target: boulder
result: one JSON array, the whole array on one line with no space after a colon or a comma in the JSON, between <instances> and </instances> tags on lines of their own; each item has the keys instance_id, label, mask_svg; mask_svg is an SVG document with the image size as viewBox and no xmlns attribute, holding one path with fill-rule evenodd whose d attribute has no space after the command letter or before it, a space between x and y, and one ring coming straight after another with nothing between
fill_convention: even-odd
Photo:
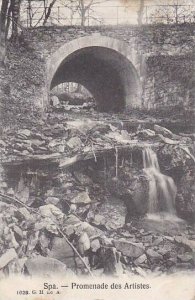
<instances>
[{"instance_id":1,"label":"boulder","mask_svg":"<svg viewBox=\"0 0 195 300\"><path fill-rule=\"evenodd\" d=\"M18 135L23 138L29 138L31 135L31 131L27 129L22 129L18 131Z\"/></svg>"},{"instance_id":2,"label":"boulder","mask_svg":"<svg viewBox=\"0 0 195 300\"><path fill-rule=\"evenodd\" d=\"M152 244L153 238L153 236L151 235L145 235L147 236L142 236L142 241L143 243L147 243Z\"/></svg>"},{"instance_id":3,"label":"boulder","mask_svg":"<svg viewBox=\"0 0 195 300\"><path fill-rule=\"evenodd\" d=\"M172 257L166 260L166 265L169 269L170 267L173 268L177 263L177 257Z\"/></svg>"},{"instance_id":4,"label":"boulder","mask_svg":"<svg viewBox=\"0 0 195 300\"><path fill-rule=\"evenodd\" d=\"M163 241L163 237L159 236L161 237L158 237L154 240L152 244L153 246L157 246L162 243L163 243L164 239Z\"/></svg>"},{"instance_id":5,"label":"boulder","mask_svg":"<svg viewBox=\"0 0 195 300\"><path fill-rule=\"evenodd\" d=\"M0 213L5 212L3 211L10 208L10 205L2 201L0 201Z\"/></svg>"},{"instance_id":6,"label":"boulder","mask_svg":"<svg viewBox=\"0 0 195 300\"><path fill-rule=\"evenodd\" d=\"M148 197L149 199L148 192L148 180L145 174L141 174L137 176L135 174L134 178L130 181L130 185L131 193L125 194L127 195L121 196L124 201L127 208L128 217L130 222L131 217L136 216L142 215L142 216L146 214L148 210Z\"/></svg>"},{"instance_id":7,"label":"boulder","mask_svg":"<svg viewBox=\"0 0 195 300\"><path fill-rule=\"evenodd\" d=\"M53 95L55 96L51 96L50 102L53 107L54 105L54 107L59 105L60 103L60 102L57 96Z\"/></svg>"},{"instance_id":8,"label":"boulder","mask_svg":"<svg viewBox=\"0 0 195 300\"><path fill-rule=\"evenodd\" d=\"M91 248L92 252L95 252L101 247L99 239L95 239L91 241Z\"/></svg>"},{"instance_id":9,"label":"boulder","mask_svg":"<svg viewBox=\"0 0 195 300\"><path fill-rule=\"evenodd\" d=\"M195 258L193 254L194 253L184 253L186 254L178 255L177 256L178 260L181 262L182 262L186 263L192 261L190 262L194 261L194 257Z\"/></svg>"},{"instance_id":10,"label":"boulder","mask_svg":"<svg viewBox=\"0 0 195 300\"><path fill-rule=\"evenodd\" d=\"M80 254L84 256L85 255L85 251L89 250L90 248L90 240L88 234L85 232L83 232L80 236L78 242L78 249Z\"/></svg>"},{"instance_id":11,"label":"boulder","mask_svg":"<svg viewBox=\"0 0 195 300\"><path fill-rule=\"evenodd\" d=\"M135 235L132 234L128 231L122 231L124 232L120 232L120 236L121 235L126 238L131 238L129 239L134 238L135 238Z\"/></svg>"},{"instance_id":12,"label":"boulder","mask_svg":"<svg viewBox=\"0 0 195 300\"><path fill-rule=\"evenodd\" d=\"M59 145L60 144L59 140L53 139L48 143L48 147L52 149L53 148Z\"/></svg>"},{"instance_id":13,"label":"boulder","mask_svg":"<svg viewBox=\"0 0 195 300\"><path fill-rule=\"evenodd\" d=\"M28 237L27 246L27 250L26 252L29 256L29 254L31 255L33 250L34 250L37 244L38 244L39 238L39 232L37 231L33 232L32 232L30 236Z\"/></svg>"},{"instance_id":14,"label":"boulder","mask_svg":"<svg viewBox=\"0 0 195 300\"><path fill-rule=\"evenodd\" d=\"M45 254L47 254L49 250L47 249L49 249L50 241L49 235L44 231L43 230L39 236L39 244L42 250Z\"/></svg>"},{"instance_id":15,"label":"boulder","mask_svg":"<svg viewBox=\"0 0 195 300\"><path fill-rule=\"evenodd\" d=\"M0 147L6 147L7 144L1 139L0 140Z\"/></svg>"},{"instance_id":16,"label":"boulder","mask_svg":"<svg viewBox=\"0 0 195 300\"><path fill-rule=\"evenodd\" d=\"M87 222L81 222L80 220L80 224L76 224L75 229L76 234L79 235L83 232L86 232L90 239L96 237L100 237L104 236L104 232L97 228L91 225Z\"/></svg>"},{"instance_id":17,"label":"boulder","mask_svg":"<svg viewBox=\"0 0 195 300\"><path fill-rule=\"evenodd\" d=\"M75 229L74 225L70 225L66 226L64 230L65 230L66 236L70 237L72 235L75 233Z\"/></svg>"},{"instance_id":18,"label":"boulder","mask_svg":"<svg viewBox=\"0 0 195 300\"><path fill-rule=\"evenodd\" d=\"M66 220L65 219L65 224L68 225L74 225L82 223L78 217L72 214L68 215L68 216Z\"/></svg>"},{"instance_id":19,"label":"boulder","mask_svg":"<svg viewBox=\"0 0 195 300\"><path fill-rule=\"evenodd\" d=\"M150 261L154 263L154 262L158 262L163 259L163 256L157 252L152 249L148 249L146 252L147 255Z\"/></svg>"},{"instance_id":20,"label":"boulder","mask_svg":"<svg viewBox=\"0 0 195 300\"><path fill-rule=\"evenodd\" d=\"M87 192L85 191L86 192L81 192L75 197L71 200L71 203L76 204L87 204L91 203L91 200Z\"/></svg>"},{"instance_id":21,"label":"boulder","mask_svg":"<svg viewBox=\"0 0 195 300\"><path fill-rule=\"evenodd\" d=\"M186 167L190 167L192 166L192 162L190 157L188 153L182 149L186 147L177 146L166 144L158 150L158 158L161 164L161 165L165 170L169 170L175 168L180 168L182 167L184 172L186 169ZM193 151L192 147L189 147L191 153Z\"/></svg>"},{"instance_id":22,"label":"boulder","mask_svg":"<svg viewBox=\"0 0 195 300\"><path fill-rule=\"evenodd\" d=\"M193 252L195 252L195 242L194 240L190 240L184 237L180 236L176 236L175 238L175 242L178 244L180 244L184 246L188 249L192 251Z\"/></svg>"},{"instance_id":23,"label":"boulder","mask_svg":"<svg viewBox=\"0 0 195 300\"><path fill-rule=\"evenodd\" d=\"M1 254L0 261L0 269L4 268L7 265L13 260L17 258L18 258L18 256L14 248L10 248L12 249L8 249L2 256Z\"/></svg>"},{"instance_id":24,"label":"boulder","mask_svg":"<svg viewBox=\"0 0 195 300\"><path fill-rule=\"evenodd\" d=\"M90 178L86 175L80 172L76 171L74 171L74 175L79 182L83 185L89 185L93 184L93 182L91 178Z\"/></svg>"},{"instance_id":25,"label":"boulder","mask_svg":"<svg viewBox=\"0 0 195 300\"><path fill-rule=\"evenodd\" d=\"M160 136L161 142L162 140L165 144L176 145L180 143L180 141L171 139L167 137L165 137L161 134L158 134L159 138Z\"/></svg>"},{"instance_id":26,"label":"boulder","mask_svg":"<svg viewBox=\"0 0 195 300\"><path fill-rule=\"evenodd\" d=\"M19 246L19 245L15 237L15 236L14 232L10 229L10 238L11 238L10 242L9 246L10 244L13 248L17 249Z\"/></svg>"},{"instance_id":27,"label":"boulder","mask_svg":"<svg viewBox=\"0 0 195 300\"><path fill-rule=\"evenodd\" d=\"M68 267L75 267L75 263L74 259L75 255L74 252L71 247L68 243L64 238L56 237L53 238L52 243L50 254L49 252L49 257L54 258L63 263Z\"/></svg>"},{"instance_id":28,"label":"boulder","mask_svg":"<svg viewBox=\"0 0 195 300\"><path fill-rule=\"evenodd\" d=\"M27 260L25 263L25 266L29 275L33 276L46 277L53 277L54 275L61 276L67 275L67 269L66 265L59 261L59 260L52 258L40 256L37 257L28 259Z\"/></svg>"},{"instance_id":29,"label":"boulder","mask_svg":"<svg viewBox=\"0 0 195 300\"><path fill-rule=\"evenodd\" d=\"M104 216L97 214L96 214L93 219L93 221L92 219L93 224L98 225L105 225L106 223L106 218Z\"/></svg>"},{"instance_id":30,"label":"boulder","mask_svg":"<svg viewBox=\"0 0 195 300\"><path fill-rule=\"evenodd\" d=\"M156 134L155 131L148 129L144 129L138 133L138 136L142 139L147 139L154 138Z\"/></svg>"},{"instance_id":31,"label":"boulder","mask_svg":"<svg viewBox=\"0 0 195 300\"><path fill-rule=\"evenodd\" d=\"M38 148L43 145L45 145L45 141L44 140L36 139L31 139L30 142L31 142L31 146L37 148Z\"/></svg>"},{"instance_id":32,"label":"boulder","mask_svg":"<svg viewBox=\"0 0 195 300\"><path fill-rule=\"evenodd\" d=\"M118 251L119 251L125 256L136 258L144 254L145 249L142 243L134 243L129 241L123 240L114 240L114 244L117 250Z\"/></svg>"},{"instance_id":33,"label":"boulder","mask_svg":"<svg viewBox=\"0 0 195 300\"><path fill-rule=\"evenodd\" d=\"M164 127L158 125L154 125L154 131L158 134L160 134L164 136L165 137L172 138L173 134L171 131Z\"/></svg>"},{"instance_id":34,"label":"boulder","mask_svg":"<svg viewBox=\"0 0 195 300\"><path fill-rule=\"evenodd\" d=\"M147 257L146 254L144 254L142 255L136 259L134 260L134 264L137 265L137 266L142 264L147 261Z\"/></svg>"},{"instance_id":35,"label":"boulder","mask_svg":"<svg viewBox=\"0 0 195 300\"><path fill-rule=\"evenodd\" d=\"M183 218L188 220L189 221L195 221L195 187L194 182L195 170L192 165L193 169L185 172L184 170L183 175L181 178L180 183L178 186L178 192L176 198L176 208L179 215Z\"/></svg>"},{"instance_id":36,"label":"boulder","mask_svg":"<svg viewBox=\"0 0 195 300\"><path fill-rule=\"evenodd\" d=\"M45 218L58 219L58 220L63 219L64 215L61 210L54 205L52 204L46 204L48 205L40 206L39 208L39 212L41 215L41 216Z\"/></svg>"},{"instance_id":37,"label":"boulder","mask_svg":"<svg viewBox=\"0 0 195 300\"><path fill-rule=\"evenodd\" d=\"M168 245L163 245L165 246L161 247L160 248L158 251L158 253L164 257L165 257L167 258L171 256L171 254L174 254L175 253L173 249L174 248Z\"/></svg>"},{"instance_id":38,"label":"boulder","mask_svg":"<svg viewBox=\"0 0 195 300\"><path fill-rule=\"evenodd\" d=\"M7 191L7 195L12 196L16 195L15 194L14 190L12 189L14 188L9 188Z\"/></svg>"},{"instance_id":39,"label":"boulder","mask_svg":"<svg viewBox=\"0 0 195 300\"><path fill-rule=\"evenodd\" d=\"M58 149L59 153L64 153L65 151L65 145L62 144L58 146Z\"/></svg>"},{"instance_id":40,"label":"boulder","mask_svg":"<svg viewBox=\"0 0 195 300\"><path fill-rule=\"evenodd\" d=\"M33 218L30 212L24 207L20 208L19 208L16 213L16 217L18 216L20 218L27 220L32 220Z\"/></svg>"},{"instance_id":41,"label":"boulder","mask_svg":"<svg viewBox=\"0 0 195 300\"><path fill-rule=\"evenodd\" d=\"M59 198L50 196L51 197L47 197L45 201L46 204L50 204L57 205L59 202L60 201Z\"/></svg>"},{"instance_id":42,"label":"boulder","mask_svg":"<svg viewBox=\"0 0 195 300\"><path fill-rule=\"evenodd\" d=\"M70 138L67 142L68 147L72 149L77 150L81 148L82 144L82 142L80 138L75 136L75 137Z\"/></svg>"}]
</instances>

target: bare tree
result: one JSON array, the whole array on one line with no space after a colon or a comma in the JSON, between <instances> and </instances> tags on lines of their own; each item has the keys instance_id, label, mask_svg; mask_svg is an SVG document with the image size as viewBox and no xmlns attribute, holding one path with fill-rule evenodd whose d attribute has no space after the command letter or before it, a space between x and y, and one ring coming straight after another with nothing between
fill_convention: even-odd
<instances>
[{"instance_id":1,"label":"bare tree","mask_svg":"<svg viewBox=\"0 0 195 300\"><path fill-rule=\"evenodd\" d=\"M151 15L150 13L150 19L152 23L176 23L174 24L192 22L194 21L194 12L189 3L191 2L187 1L184 1L180 2L179 0L174 0L167 5L158 5L155 10Z\"/></svg>"},{"instance_id":2,"label":"bare tree","mask_svg":"<svg viewBox=\"0 0 195 300\"><path fill-rule=\"evenodd\" d=\"M45 16L43 23L44 26L47 22L51 14L52 9L57 0L52 0L48 7L46 11Z\"/></svg>"},{"instance_id":3,"label":"bare tree","mask_svg":"<svg viewBox=\"0 0 195 300\"><path fill-rule=\"evenodd\" d=\"M36 27L36 26L41 24L44 25L47 23L50 16L52 12L52 10L58 0L22 0L23 7L23 10L27 12L27 25L30 27Z\"/></svg>"},{"instance_id":4,"label":"bare tree","mask_svg":"<svg viewBox=\"0 0 195 300\"><path fill-rule=\"evenodd\" d=\"M0 60L4 62L6 54L6 42L10 26L11 23L11 29L11 35L12 41L16 42L18 39L18 30L19 24L20 10L21 0L2 0L2 1L0 16Z\"/></svg>"},{"instance_id":5,"label":"bare tree","mask_svg":"<svg viewBox=\"0 0 195 300\"><path fill-rule=\"evenodd\" d=\"M61 0L61 3L63 3L65 7L69 8L71 12L71 17L73 18L74 15L78 14L80 19L81 20L80 25L84 27L86 24L87 19L90 18L96 20L98 20L99 19L94 16L94 11L93 9L95 5L105 2L110 1L108 0Z\"/></svg>"}]
</instances>

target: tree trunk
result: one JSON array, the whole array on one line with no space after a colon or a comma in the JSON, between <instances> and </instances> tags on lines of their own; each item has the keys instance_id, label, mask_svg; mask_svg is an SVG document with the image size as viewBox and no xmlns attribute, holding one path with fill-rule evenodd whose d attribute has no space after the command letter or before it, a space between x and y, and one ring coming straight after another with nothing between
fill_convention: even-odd
<instances>
[{"instance_id":1,"label":"tree trunk","mask_svg":"<svg viewBox=\"0 0 195 300\"><path fill-rule=\"evenodd\" d=\"M46 24L49 17L50 17L51 11L56 1L57 0L53 0L50 4L46 13L45 18L43 24L44 26Z\"/></svg>"},{"instance_id":2,"label":"tree trunk","mask_svg":"<svg viewBox=\"0 0 195 300\"><path fill-rule=\"evenodd\" d=\"M85 11L81 11L81 26L84 27L85 25L86 18L85 17Z\"/></svg>"},{"instance_id":3,"label":"tree trunk","mask_svg":"<svg viewBox=\"0 0 195 300\"><path fill-rule=\"evenodd\" d=\"M28 17L27 22L27 26L32 27L32 11L31 0L28 0L28 5L27 12L28 16L26 17Z\"/></svg>"},{"instance_id":4,"label":"tree trunk","mask_svg":"<svg viewBox=\"0 0 195 300\"><path fill-rule=\"evenodd\" d=\"M12 8L12 39L15 43L18 39L18 27L20 12L20 8L21 0L11 0Z\"/></svg>"},{"instance_id":5,"label":"tree trunk","mask_svg":"<svg viewBox=\"0 0 195 300\"><path fill-rule=\"evenodd\" d=\"M175 8L175 23L178 24L178 5L176 3Z\"/></svg>"},{"instance_id":6,"label":"tree trunk","mask_svg":"<svg viewBox=\"0 0 195 300\"><path fill-rule=\"evenodd\" d=\"M0 17L0 61L3 62L4 62L6 53L6 36L5 31L6 25L7 13L9 2L8 0L2 0L2 3Z\"/></svg>"},{"instance_id":7,"label":"tree trunk","mask_svg":"<svg viewBox=\"0 0 195 300\"><path fill-rule=\"evenodd\" d=\"M142 25L143 21L144 9L145 5L145 1L144 0L140 0L140 7L139 8L137 22L138 20L138 25Z\"/></svg>"},{"instance_id":8,"label":"tree trunk","mask_svg":"<svg viewBox=\"0 0 195 300\"><path fill-rule=\"evenodd\" d=\"M8 35L11 21L12 9L12 3L10 3L10 5L8 9L7 16L6 26L5 31L5 40L7 40Z\"/></svg>"},{"instance_id":9,"label":"tree trunk","mask_svg":"<svg viewBox=\"0 0 195 300\"><path fill-rule=\"evenodd\" d=\"M84 0L80 0L79 3L79 11L81 19L81 26L84 27L85 25L86 16L85 18L86 11L85 4L84 5Z\"/></svg>"}]
</instances>

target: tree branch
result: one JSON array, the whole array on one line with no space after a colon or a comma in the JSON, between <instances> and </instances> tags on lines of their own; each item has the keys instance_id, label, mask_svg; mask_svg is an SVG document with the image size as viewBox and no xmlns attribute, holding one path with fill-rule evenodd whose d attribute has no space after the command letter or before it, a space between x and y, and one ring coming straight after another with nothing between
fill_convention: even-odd
<instances>
[{"instance_id":1,"label":"tree branch","mask_svg":"<svg viewBox=\"0 0 195 300\"><path fill-rule=\"evenodd\" d=\"M51 11L53 7L57 0L52 0L52 1L49 6L47 11L45 17L43 24L44 25L45 25L51 13Z\"/></svg>"}]
</instances>

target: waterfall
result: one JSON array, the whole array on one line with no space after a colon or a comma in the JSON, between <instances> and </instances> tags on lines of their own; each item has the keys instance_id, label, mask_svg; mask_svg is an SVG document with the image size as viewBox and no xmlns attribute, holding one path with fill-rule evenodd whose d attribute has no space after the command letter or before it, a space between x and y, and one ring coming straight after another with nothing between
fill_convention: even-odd
<instances>
[{"instance_id":1,"label":"waterfall","mask_svg":"<svg viewBox=\"0 0 195 300\"><path fill-rule=\"evenodd\" d=\"M171 214L175 213L174 205L177 189L175 184L172 178L161 173L156 153L150 148L143 149L143 160L144 170L148 177L149 181L149 196L148 213L150 214L159 212L163 211Z\"/></svg>"}]
</instances>

